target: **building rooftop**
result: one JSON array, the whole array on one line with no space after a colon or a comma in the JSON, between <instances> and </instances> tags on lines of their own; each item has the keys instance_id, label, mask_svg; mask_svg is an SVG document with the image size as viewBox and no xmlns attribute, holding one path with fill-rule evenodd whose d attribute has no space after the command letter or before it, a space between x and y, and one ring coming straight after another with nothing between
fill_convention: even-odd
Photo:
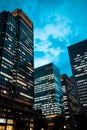
<instances>
[{"instance_id":1,"label":"building rooftop","mask_svg":"<svg viewBox=\"0 0 87 130\"><path fill-rule=\"evenodd\" d=\"M22 18L28 25L32 27L33 23L32 22L28 17L22 10L17 8L16 10L15 8L15 10L11 12L14 17L19 16L23 17Z\"/></svg>"}]
</instances>

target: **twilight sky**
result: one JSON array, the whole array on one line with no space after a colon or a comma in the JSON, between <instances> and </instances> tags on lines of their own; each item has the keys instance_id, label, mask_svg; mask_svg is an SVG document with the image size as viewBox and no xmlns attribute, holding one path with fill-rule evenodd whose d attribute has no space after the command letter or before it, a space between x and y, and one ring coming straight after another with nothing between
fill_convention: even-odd
<instances>
[{"instance_id":1,"label":"twilight sky","mask_svg":"<svg viewBox=\"0 0 87 130\"><path fill-rule=\"evenodd\" d=\"M14 9L19 8L23 10L29 18L33 21L34 27L34 51L35 57L34 55L35 68L42 65L52 62L60 69L60 73L62 74L65 73L70 76L71 75L71 71L67 46L71 45L80 41L87 39L87 0L0 0L0 12L4 10L11 11L16 10Z\"/></svg>"}]
</instances>

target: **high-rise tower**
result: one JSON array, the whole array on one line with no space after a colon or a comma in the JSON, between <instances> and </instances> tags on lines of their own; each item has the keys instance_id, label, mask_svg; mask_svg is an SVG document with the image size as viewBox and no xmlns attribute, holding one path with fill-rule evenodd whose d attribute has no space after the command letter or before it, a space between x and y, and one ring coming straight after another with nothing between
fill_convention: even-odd
<instances>
[{"instance_id":1,"label":"high-rise tower","mask_svg":"<svg viewBox=\"0 0 87 130\"><path fill-rule=\"evenodd\" d=\"M26 104L26 102L32 106L33 96L33 91L34 87L33 84L34 80L33 76L34 68L34 60L33 43L33 24L30 19L26 16L22 10L18 9L14 11L13 10L12 14L15 18L17 22L16 27L16 41L14 55L14 67L13 74L14 78L13 82L14 80L14 85L16 88L15 87L16 93L16 99L14 100L22 102L24 101Z\"/></svg>"},{"instance_id":2,"label":"high-rise tower","mask_svg":"<svg viewBox=\"0 0 87 130\"><path fill-rule=\"evenodd\" d=\"M74 123L75 123L75 119L73 118L75 118L75 114L79 113L78 112L78 105L77 98L74 85L72 79L71 81L71 77L70 79L66 74L62 74L64 75L61 75L61 79L63 94L64 108L65 113L64 111L65 115L65 116L67 127L73 127Z\"/></svg>"},{"instance_id":3,"label":"high-rise tower","mask_svg":"<svg viewBox=\"0 0 87 130\"><path fill-rule=\"evenodd\" d=\"M34 65L34 61L33 56L34 58L33 51L33 25L29 18L25 15L23 11L19 9L16 10L11 13L5 11L0 14L0 24L1 22L0 31L1 31L0 36L0 42L1 40L0 47L0 77L1 93L10 96L9 94L15 95L14 96L14 100L18 102L22 102L24 103L32 106L33 104L33 88L34 90L33 83L33 76L34 68L33 63ZM11 84L13 85L10 85Z\"/></svg>"},{"instance_id":4,"label":"high-rise tower","mask_svg":"<svg viewBox=\"0 0 87 130\"><path fill-rule=\"evenodd\" d=\"M35 87L34 88L34 109L38 110L42 110L42 112L45 116L46 114L46 118L48 122L48 126L49 126L53 125L53 121L55 117L61 115L62 112L61 107L62 109L61 105L62 106L61 102L62 92L62 88L60 78L60 74L59 70L53 63L49 63L49 64L39 67L35 69L34 82Z\"/></svg>"},{"instance_id":5,"label":"high-rise tower","mask_svg":"<svg viewBox=\"0 0 87 130\"><path fill-rule=\"evenodd\" d=\"M13 91L13 77L14 61L14 52L15 48L16 36L16 25L17 21L15 19L11 14L10 12L2 11L4 12L0 13L0 95L6 96L8 97L9 95L9 97L13 94L11 94Z\"/></svg>"},{"instance_id":6,"label":"high-rise tower","mask_svg":"<svg viewBox=\"0 0 87 130\"><path fill-rule=\"evenodd\" d=\"M33 120L31 115L33 114L32 105L33 107L34 87L34 56L33 51L34 53L33 44L33 24L32 22L21 9L17 9L11 13L6 11L1 12L0 15L0 129L6 130L8 129L15 130L25 128L23 129L28 129L34 126L30 123L34 121Z\"/></svg>"},{"instance_id":7,"label":"high-rise tower","mask_svg":"<svg viewBox=\"0 0 87 130\"><path fill-rule=\"evenodd\" d=\"M78 95L78 97L80 105L82 111L86 111L87 113L87 40L83 40L85 41L82 41L73 45L69 46L68 49L69 54L70 58L71 65L74 78L74 80L76 87Z\"/></svg>"}]
</instances>

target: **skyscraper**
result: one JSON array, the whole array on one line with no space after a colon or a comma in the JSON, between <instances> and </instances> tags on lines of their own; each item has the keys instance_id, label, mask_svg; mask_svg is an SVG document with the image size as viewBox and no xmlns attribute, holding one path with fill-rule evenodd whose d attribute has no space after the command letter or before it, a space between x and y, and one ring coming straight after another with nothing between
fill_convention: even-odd
<instances>
[{"instance_id":1,"label":"skyscraper","mask_svg":"<svg viewBox=\"0 0 87 130\"><path fill-rule=\"evenodd\" d=\"M87 40L83 40L85 41L82 41L73 45L69 46L68 49L69 54L70 58L71 66L74 78L74 80L76 87L78 95L79 102L80 104L81 110L85 112L86 111L87 113Z\"/></svg>"},{"instance_id":2,"label":"skyscraper","mask_svg":"<svg viewBox=\"0 0 87 130\"><path fill-rule=\"evenodd\" d=\"M0 129L6 130L9 129L19 129L20 126L25 127L25 129L29 128L30 126L29 122L32 120L29 115L31 115L32 111L33 102L34 90L34 76L33 78L34 72L34 57L33 50L34 52L33 45L33 24L32 22L21 9L17 9L11 13L6 11L1 12L0 15ZM26 121L27 118L27 123Z\"/></svg>"},{"instance_id":3,"label":"skyscraper","mask_svg":"<svg viewBox=\"0 0 87 130\"><path fill-rule=\"evenodd\" d=\"M14 100L19 102L23 102L28 104L32 106L33 102L33 74L34 70L33 63L34 62L33 55L33 24L23 12L22 10L18 9L12 12L12 13L4 11L0 15L1 27L0 32L1 30L0 37L1 42L0 47L0 79L1 93L10 96L9 94L15 94Z\"/></svg>"},{"instance_id":4,"label":"skyscraper","mask_svg":"<svg viewBox=\"0 0 87 130\"><path fill-rule=\"evenodd\" d=\"M11 13L4 11L1 13L0 14L0 93L1 95L10 96L13 88L13 76L14 60L14 53L16 38L16 22L15 18L11 15Z\"/></svg>"},{"instance_id":5,"label":"skyscraper","mask_svg":"<svg viewBox=\"0 0 87 130\"><path fill-rule=\"evenodd\" d=\"M65 117L67 125L67 127L71 127L72 128L74 124L75 118L74 120L75 114L79 113L78 112L78 105L77 98L74 85L71 79L65 74L63 74L62 76L61 74L61 79L63 94L64 105Z\"/></svg>"},{"instance_id":6,"label":"skyscraper","mask_svg":"<svg viewBox=\"0 0 87 130\"><path fill-rule=\"evenodd\" d=\"M42 110L42 112L45 116L46 115L47 120L51 120L53 118L57 115L60 115L61 113L61 106L62 104L60 102L62 94L62 90L60 78L60 74L59 70L53 63L49 63L49 64L39 67L35 69L34 84L35 85L34 88L34 109L38 110ZM51 121L48 122L51 123Z\"/></svg>"},{"instance_id":7,"label":"skyscraper","mask_svg":"<svg viewBox=\"0 0 87 130\"><path fill-rule=\"evenodd\" d=\"M14 71L13 69L14 84L16 91L16 99L14 100L18 101L23 102L23 101L32 106L33 102L33 91L34 87L33 84L34 80L33 76L34 70L34 57L33 50L34 52L33 45L34 47L33 42L33 24L30 19L26 16L22 10L18 9L14 11L13 10L12 14L15 18L17 22L16 27L16 41L14 53Z\"/></svg>"}]
</instances>

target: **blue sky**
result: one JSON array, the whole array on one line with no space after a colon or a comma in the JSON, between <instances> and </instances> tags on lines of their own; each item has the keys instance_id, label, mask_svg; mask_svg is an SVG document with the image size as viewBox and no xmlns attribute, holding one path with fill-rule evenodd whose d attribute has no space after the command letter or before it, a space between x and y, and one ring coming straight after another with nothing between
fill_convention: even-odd
<instances>
[{"instance_id":1,"label":"blue sky","mask_svg":"<svg viewBox=\"0 0 87 130\"><path fill-rule=\"evenodd\" d=\"M61 74L65 73L70 76L71 75L71 71L67 46L71 45L80 41L87 39L87 0L0 0L0 12L4 10L11 11L12 11L17 8L21 8L26 14L33 22L34 26L34 56L35 60L34 62L36 67L52 62L55 63L56 66L59 67L60 71Z\"/></svg>"}]
</instances>

